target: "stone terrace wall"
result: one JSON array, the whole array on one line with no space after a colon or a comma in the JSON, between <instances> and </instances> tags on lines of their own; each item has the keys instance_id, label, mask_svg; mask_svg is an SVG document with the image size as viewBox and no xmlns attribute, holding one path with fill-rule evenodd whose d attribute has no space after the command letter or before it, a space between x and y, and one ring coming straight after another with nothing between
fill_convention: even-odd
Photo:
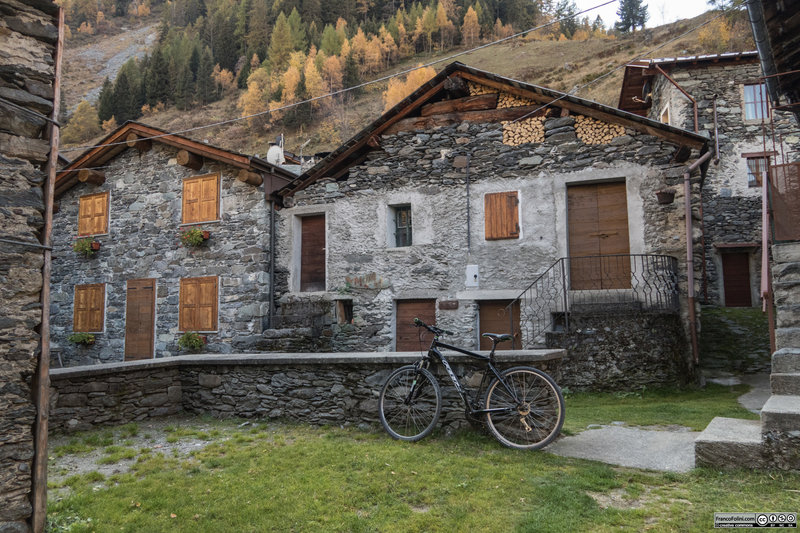
<instances>
[{"instance_id":1,"label":"stone terrace wall","mask_svg":"<svg viewBox=\"0 0 800 533\"><path fill-rule=\"evenodd\" d=\"M0 243L0 531L24 532L29 530L32 459L34 455L34 426L36 411L31 399L36 395L31 386L40 352L40 337L37 329L41 322L40 294L43 284L42 276L43 256L41 249ZM40 0L0 0L0 97L48 116L53 110L55 65L54 54L58 37L58 8L51 2ZM44 208L42 187L47 175L43 170L49 151L45 120L0 102L0 238L40 243Z\"/></svg>"},{"instance_id":2,"label":"stone terrace wall","mask_svg":"<svg viewBox=\"0 0 800 533\"><path fill-rule=\"evenodd\" d=\"M103 425L121 424L174 414L181 411L218 417L273 418L316 424L357 424L377 422L377 398L383 382L394 369L417 360L418 354L399 353L387 354L362 353L358 354L317 355L303 354L235 355L220 356L206 355L173 357L168 359L57 369L51 370L51 402L50 429L57 431L84 430ZM524 364L541 368L558 380L562 350L540 350L533 352L509 352L498 355L499 366L503 368ZM452 386L444 386L442 390L445 402L441 422L445 427L465 423L460 399ZM476 386L480 379L464 355L454 354L450 359L458 375L466 375L467 382ZM450 383L440 368L440 384Z\"/></svg>"}]
</instances>

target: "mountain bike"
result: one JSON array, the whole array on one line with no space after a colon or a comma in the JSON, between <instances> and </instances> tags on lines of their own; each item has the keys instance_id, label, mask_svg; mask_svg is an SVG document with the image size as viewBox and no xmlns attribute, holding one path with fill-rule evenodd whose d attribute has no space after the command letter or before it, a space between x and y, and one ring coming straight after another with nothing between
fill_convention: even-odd
<instances>
[{"instance_id":1,"label":"mountain bike","mask_svg":"<svg viewBox=\"0 0 800 533\"><path fill-rule=\"evenodd\" d=\"M512 339L512 335L488 333L481 335L492 341L492 350L487 356L441 342L439 337L454 333L426 324L415 317L415 327L426 329L434 335L427 353L413 364L401 367L390 374L382 388L379 398L379 415L382 426L393 438L406 441L418 441L432 432L440 416L442 405L442 395L436 378L429 369L431 364L441 364L464 403L466 417L482 420L489 431L501 444L512 448L533 450L545 447L557 437L563 425L565 414L564 400L560 388L548 374L536 368L520 366L501 371L495 365L495 351L498 344ZM464 354L487 363L481 382L474 394L470 394L458 378L440 348Z\"/></svg>"}]
</instances>

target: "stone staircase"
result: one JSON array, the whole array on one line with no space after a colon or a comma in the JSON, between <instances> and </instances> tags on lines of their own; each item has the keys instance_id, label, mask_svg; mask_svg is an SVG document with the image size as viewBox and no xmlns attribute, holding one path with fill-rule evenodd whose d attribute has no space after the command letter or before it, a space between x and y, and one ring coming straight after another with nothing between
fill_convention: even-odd
<instances>
[{"instance_id":1,"label":"stone staircase","mask_svg":"<svg viewBox=\"0 0 800 533\"><path fill-rule=\"evenodd\" d=\"M724 467L774 468L800 470L800 243L773 245L773 284L777 316L776 342L778 349L772 356L771 387L771 396L761 410L761 420L744 420L720 417L715 418L694 442L696 466Z\"/></svg>"}]
</instances>

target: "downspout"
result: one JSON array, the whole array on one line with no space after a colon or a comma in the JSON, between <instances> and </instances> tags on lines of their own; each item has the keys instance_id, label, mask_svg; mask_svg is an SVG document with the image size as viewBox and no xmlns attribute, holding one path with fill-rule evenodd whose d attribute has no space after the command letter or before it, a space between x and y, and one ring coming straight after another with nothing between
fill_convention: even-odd
<instances>
[{"instance_id":1,"label":"downspout","mask_svg":"<svg viewBox=\"0 0 800 533\"><path fill-rule=\"evenodd\" d=\"M270 175L269 189L268 189L266 179L264 182L264 194L269 210L269 230L270 234L269 243L269 268L268 277L269 281L268 298L268 317L265 329L272 329L273 325L275 309L275 290L274 286L275 272L275 227L275 201L267 190L273 190L272 182L272 176Z\"/></svg>"},{"instance_id":2,"label":"downspout","mask_svg":"<svg viewBox=\"0 0 800 533\"><path fill-rule=\"evenodd\" d=\"M696 322L694 270L693 237L692 213L691 198L691 173L706 161L712 157L713 152L707 152L688 167L684 175L685 216L686 222L687 258L687 284L690 330L693 359L695 365L699 364L699 350L697 326Z\"/></svg>"},{"instance_id":3,"label":"downspout","mask_svg":"<svg viewBox=\"0 0 800 533\"><path fill-rule=\"evenodd\" d=\"M60 130L56 121L60 112L61 71L64 37L64 9L59 7L58 18L58 37L56 45L54 61L53 101L52 120L49 125L50 150L47 166L47 176L44 189L45 210L44 214L43 243L42 291L41 296L42 315L40 331L41 349L35 380L35 404L37 410L34 431L34 449L32 483L32 515L31 524L33 533L41 533L45 529L47 494L47 444L49 413L50 387L49 375L50 365L50 284L52 253L53 201L58 158Z\"/></svg>"},{"instance_id":4,"label":"downspout","mask_svg":"<svg viewBox=\"0 0 800 533\"><path fill-rule=\"evenodd\" d=\"M746 5L756 47L760 60L762 70L769 95L773 103L778 104L780 95L778 89L778 80L774 75L778 73L774 60L763 10L761 0L747 0Z\"/></svg>"}]
</instances>

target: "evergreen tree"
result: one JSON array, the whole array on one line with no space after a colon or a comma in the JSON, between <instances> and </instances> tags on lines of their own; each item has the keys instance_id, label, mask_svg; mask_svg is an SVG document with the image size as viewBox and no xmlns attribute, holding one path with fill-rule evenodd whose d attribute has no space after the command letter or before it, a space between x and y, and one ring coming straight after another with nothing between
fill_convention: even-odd
<instances>
[{"instance_id":1,"label":"evergreen tree","mask_svg":"<svg viewBox=\"0 0 800 533\"><path fill-rule=\"evenodd\" d=\"M291 30L286 17L282 11L276 20L272 34L267 54L273 73L283 72L287 67L292 49L292 37Z\"/></svg>"},{"instance_id":2,"label":"evergreen tree","mask_svg":"<svg viewBox=\"0 0 800 533\"><path fill-rule=\"evenodd\" d=\"M241 69L237 78L237 87L241 89L247 89L247 81L251 73L251 67L249 61L245 61Z\"/></svg>"},{"instance_id":3,"label":"evergreen tree","mask_svg":"<svg viewBox=\"0 0 800 533\"><path fill-rule=\"evenodd\" d=\"M623 33L635 32L637 26L643 28L645 23L649 17L647 5L642 5L642 0L621 0L617 11L617 15L620 20L615 23L615 29Z\"/></svg>"},{"instance_id":4,"label":"evergreen tree","mask_svg":"<svg viewBox=\"0 0 800 533\"><path fill-rule=\"evenodd\" d=\"M318 28L322 26L322 9L320 0L303 0L301 11L302 19L310 25L311 23L315 23Z\"/></svg>"},{"instance_id":5,"label":"evergreen tree","mask_svg":"<svg viewBox=\"0 0 800 533\"><path fill-rule=\"evenodd\" d=\"M214 68L213 58L210 50L207 46L203 52L199 63L196 84L196 99L202 106L215 100L216 94L212 75Z\"/></svg>"},{"instance_id":6,"label":"evergreen tree","mask_svg":"<svg viewBox=\"0 0 800 533\"><path fill-rule=\"evenodd\" d=\"M191 71L188 65L184 64L178 67L178 75L176 80L175 99L175 105L180 110L187 110L192 105L193 83Z\"/></svg>"},{"instance_id":7,"label":"evergreen tree","mask_svg":"<svg viewBox=\"0 0 800 533\"><path fill-rule=\"evenodd\" d=\"M200 53L199 48L196 44L192 49L189 59L188 65L190 70L192 74L193 81L196 81L197 77L200 60Z\"/></svg>"},{"instance_id":8,"label":"evergreen tree","mask_svg":"<svg viewBox=\"0 0 800 533\"><path fill-rule=\"evenodd\" d=\"M307 42L304 24L297 9L293 9L287 19L290 29L293 50L296 50L305 52L307 48Z\"/></svg>"},{"instance_id":9,"label":"evergreen tree","mask_svg":"<svg viewBox=\"0 0 800 533\"><path fill-rule=\"evenodd\" d=\"M345 59L343 78L342 84L346 88L354 87L361 83L358 63L352 52ZM358 94L363 90L357 89L351 92L353 95Z\"/></svg>"},{"instance_id":10,"label":"evergreen tree","mask_svg":"<svg viewBox=\"0 0 800 533\"><path fill-rule=\"evenodd\" d=\"M164 56L160 46L155 48L150 60L150 64L145 76L145 85L146 103L152 107L161 102L165 104L169 103L170 98L169 81L169 65Z\"/></svg>"},{"instance_id":11,"label":"evergreen tree","mask_svg":"<svg viewBox=\"0 0 800 533\"><path fill-rule=\"evenodd\" d=\"M243 54L248 59L254 52L263 58L267 56L267 52L270 41L270 36L271 16L267 0L254 0L250 11L246 44L246 49ZM244 80L244 85L240 85L241 88L246 87L246 76Z\"/></svg>"},{"instance_id":12,"label":"evergreen tree","mask_svg":"<svg viewBox=\"0 0 800 533\"><path fill-rule=\"evenodd\" d=\"M323 31L320 49L328 55L340 55L344 36L339 34L332 25L328 24Z\"/></svg>"},{"instance_id":13,"label":"evergreen tree","mask_svg":"<svg viewBox=\"0 0 800 533\"><path fill-rule=\"evenodd\" d=\"M114 84L113 99L113 106L114 110L113 114L116 118L118 123L121 124L129 120L133 120L139 116L141 112L140 108L137 104L137 93L135 85L129 77L126 70L122 68Z\"/></svg>"},{"instance_id":14,"label":"evergreen tree","mask_svg":"<svg viewBox=\"0 0 800 533\"><path fill-rule=\"evenodd\" d=\"M110 119L114 114L114 87L108 77L106 77L103 83L101 90L99 94L97 114L100 121L104 122Z\"/></svg>"},{"instance_id":15,"label":"evergreen tree","mask_svg":"<svg viewBox=\"0 0 800 533\"><path fill-rule=\"evenodd\" d=\"M564 19L559 23L561 33L568 39L572 38L575 32L578 28L578 21L575 16L578 11L577 7L572 0L560 0L556 6L554 17L557 19Z\"/></svg>"},{"instance_id":16,"label":"evergreen tree","mask_svg":"<svg viewBox=\"0 0 800 533\"><path fill-rule=\"evenodd\" d=\"M591 26L592 32L595 32L599 30L605 30L605 24L603 20L600 15L597 15L597 16Z\"/></svg>"}]
</instances>

